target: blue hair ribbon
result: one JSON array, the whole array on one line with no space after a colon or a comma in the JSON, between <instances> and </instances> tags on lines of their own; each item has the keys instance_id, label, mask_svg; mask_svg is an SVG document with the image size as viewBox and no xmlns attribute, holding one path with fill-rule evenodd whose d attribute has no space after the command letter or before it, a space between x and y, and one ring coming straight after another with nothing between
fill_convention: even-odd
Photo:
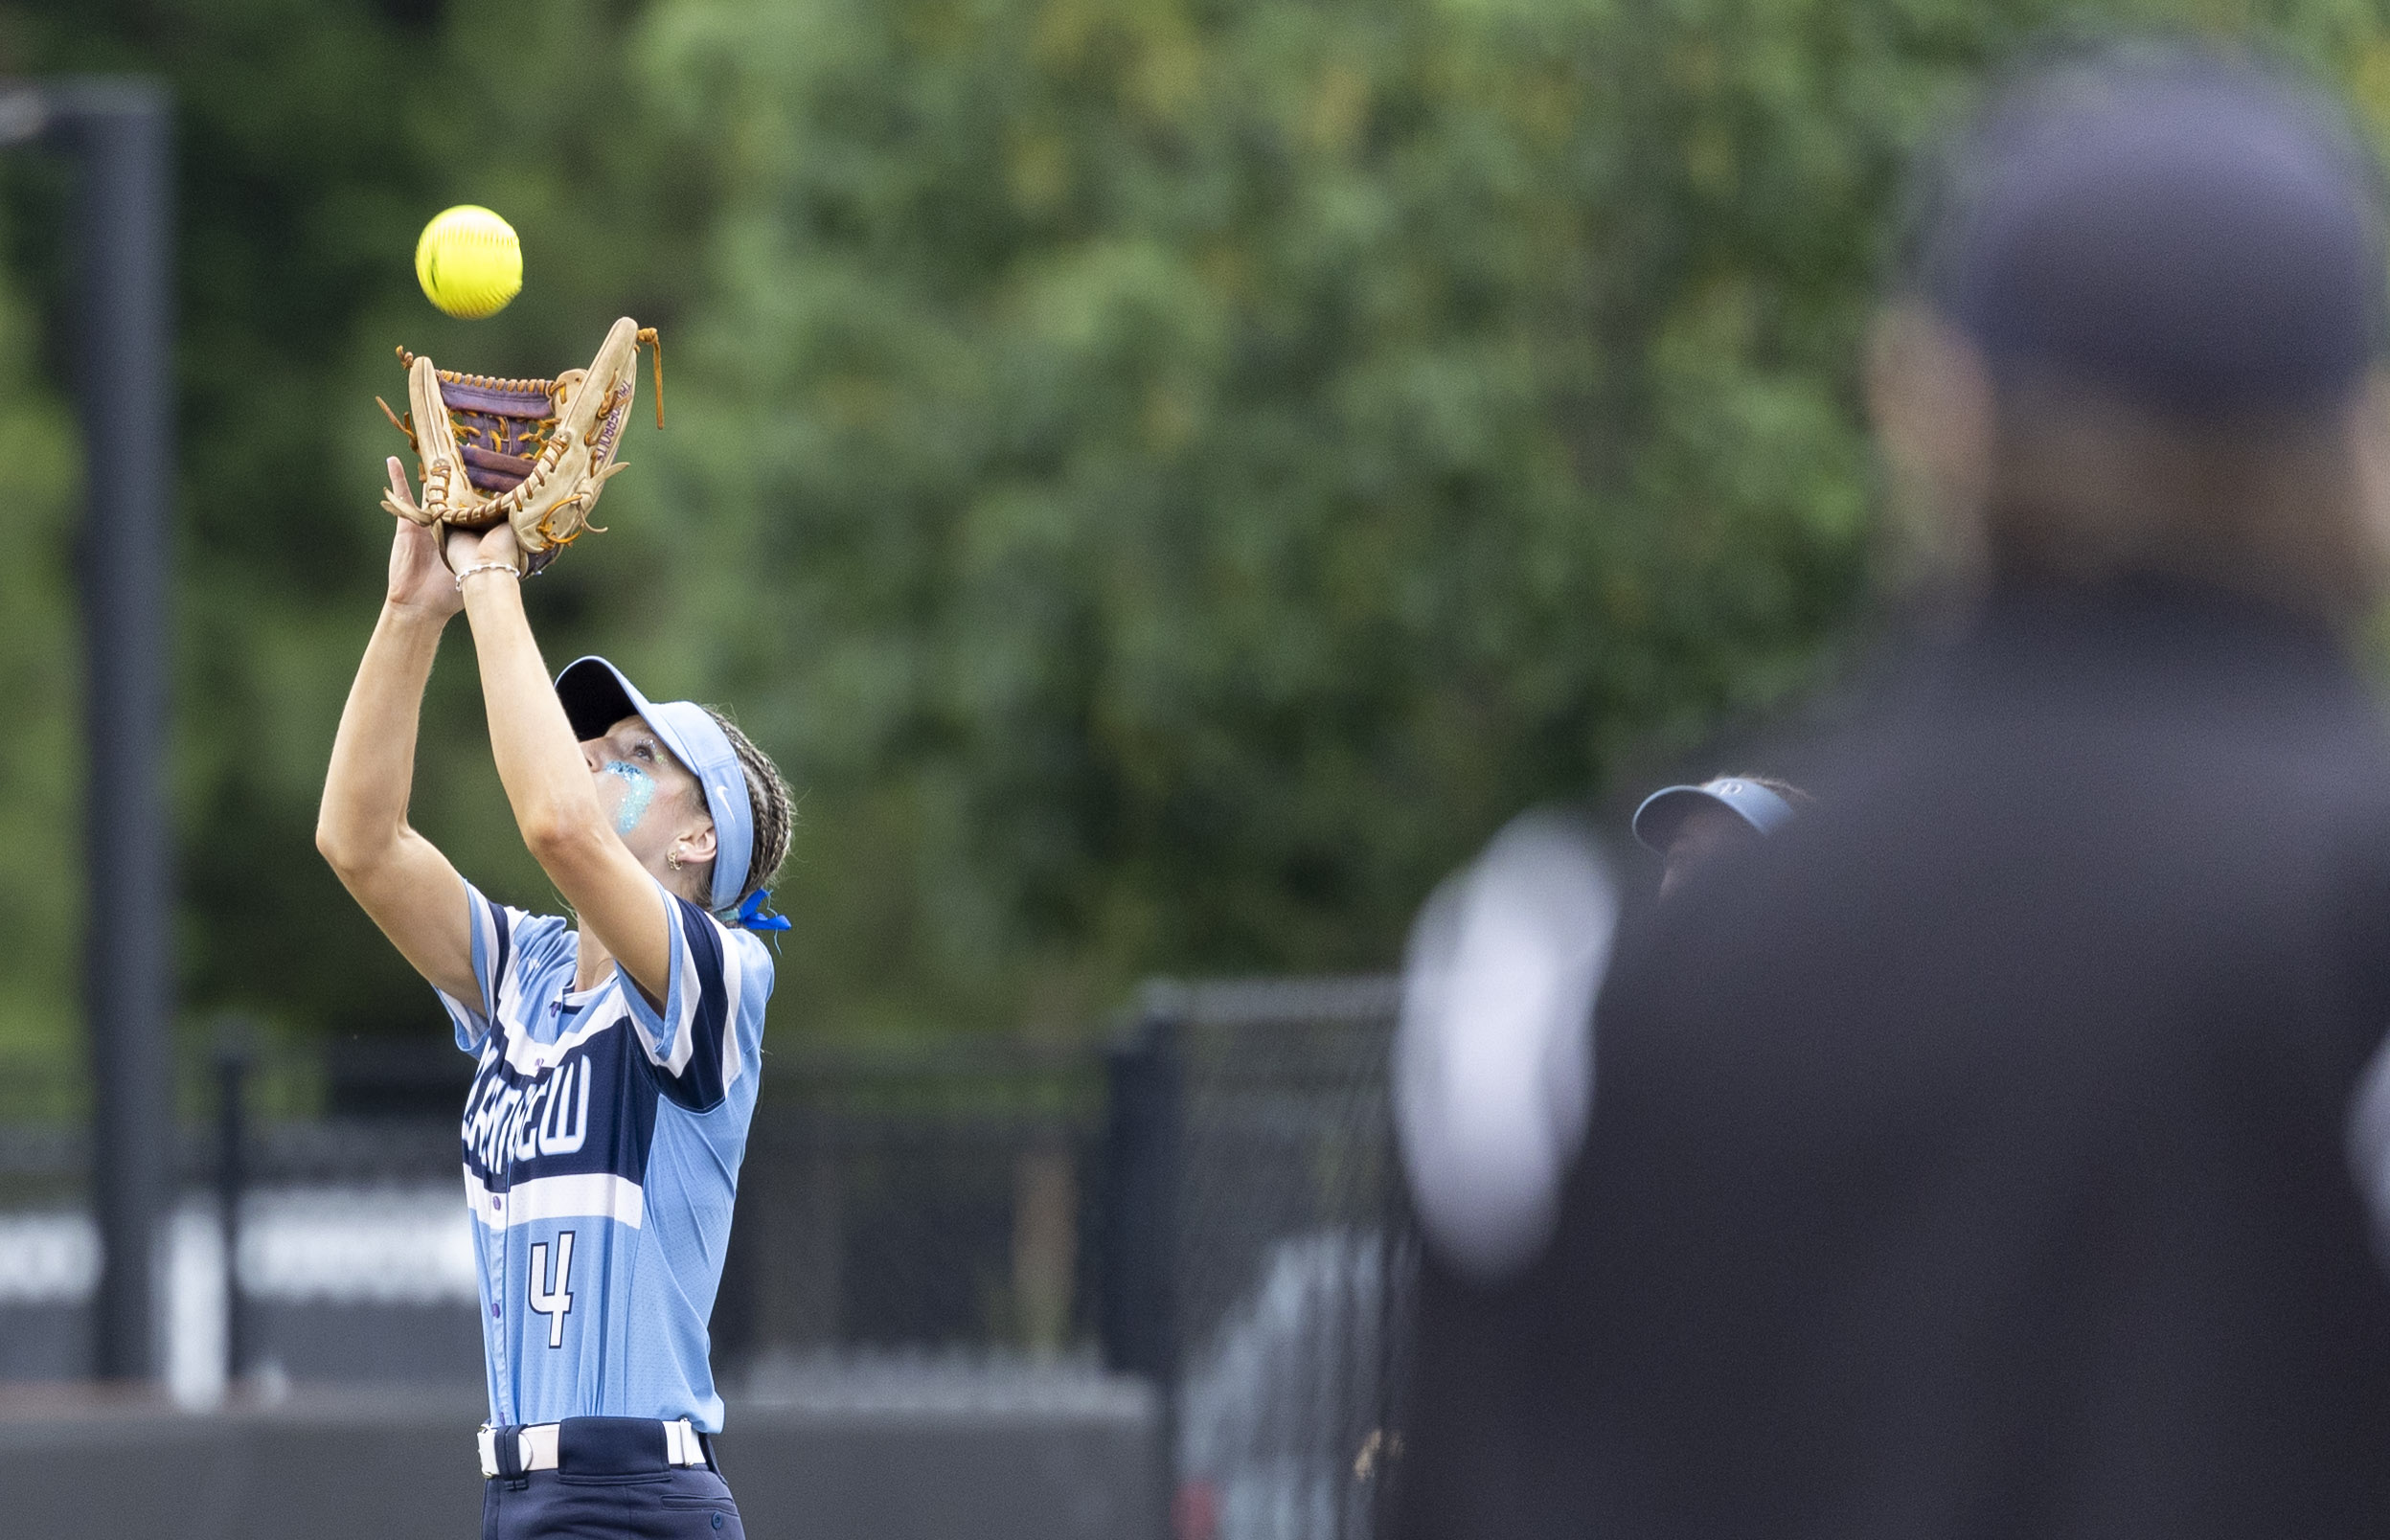
<instances>
[{"instance_id":1,"label":"blue hair ribbon","mask_svg":"<svg viewBox=\"0 0 2390 1540\"><path fill-rule=\"evenodd\" d=\"M791 929L791 922L785 917L771 911L768 907L771 895L767 889L757 891L750 895L739 910L736 917L740 924L745 929L763 932L785 932Z\"/></svg>"}]
</instances>

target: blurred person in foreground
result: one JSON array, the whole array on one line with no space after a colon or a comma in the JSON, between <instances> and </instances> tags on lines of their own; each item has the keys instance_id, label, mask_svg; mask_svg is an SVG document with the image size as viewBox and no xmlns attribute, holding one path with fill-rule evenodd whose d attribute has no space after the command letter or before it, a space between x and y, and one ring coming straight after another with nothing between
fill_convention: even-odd
<instances>
[{"instance_id":1,"label":"blurred person in foreground","mask_svg":"<svg viewBox=\"0 0 2390 1540\"><path fill-rule=\"evenodd\" d=\"M1611 951L1622 907L1613 877L1591 833L1575 818L1539 808L1507 825L1473 863L1440 887L1423 907L1409 942L1396 1051L1395 1121L1415 1211L1439 1249L1479 1274L1499 1274L1530 1256L1550 1235L1561 1176L1582 1139L1589 1088L1588 1014ZM1685 891L1696 873L1787 826L1812 799L1783 781L1745 775L1661 788L1640 803L1630 823L1635 838L1662 861L1656 895L1662 901Z\"/></svg>"},{"instance_id":2,"label":"blurred person in foreground","mask_svg":"<svg viewBox=\"0 0 2390 1540\"><path fill-rule=\"evenodd\" d=\"M1893 482L1930 512L1966 600L1957 623L1818 757L1816 811L1720 861L1619 946L1594 1011L1589 1105L1547 1241L1495 1268L1431 1238L1395 1530L1406 1540L1503 1536L2343 1536L2390 1534L2390 1283L2372 1248L2390 1189L2390 749L2348 658L2348 633L2382 595L2390 514L2390 391L2384 391L2384 214L2376 170L2339 116L2279 76L2182 51L2131 51L2052 63L2002 92L1938 169L1909 282L1876 334L1870 402Z\"/></svg>"}]
</instances>

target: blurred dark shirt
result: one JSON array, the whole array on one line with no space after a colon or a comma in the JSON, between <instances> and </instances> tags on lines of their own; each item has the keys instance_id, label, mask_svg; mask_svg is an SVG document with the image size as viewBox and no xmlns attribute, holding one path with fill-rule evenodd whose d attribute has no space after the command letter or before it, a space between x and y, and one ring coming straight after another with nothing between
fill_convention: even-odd
<instances>
[{"instance_id":1,"label":"blurred dark shirt","mask_svg":"<svg viewBox=\"0 0 2390 1540\"><path fill-rule=\"evenodd\" d=\"M1591 1122L1549 1252L1511 1283L1478 1288L1429 1262L1396 1531L1403 1540L1671 1537L2390 1535L2390 1298L2345 1144L2352 1094L2390 1022L2390 760L2370 702L2328 635L2286 615L2154 584L2105 593L2012 593L1827 754L1816 813L1701 877L1622 947L1596 1010Z\"/></svg>"}]
</instances>

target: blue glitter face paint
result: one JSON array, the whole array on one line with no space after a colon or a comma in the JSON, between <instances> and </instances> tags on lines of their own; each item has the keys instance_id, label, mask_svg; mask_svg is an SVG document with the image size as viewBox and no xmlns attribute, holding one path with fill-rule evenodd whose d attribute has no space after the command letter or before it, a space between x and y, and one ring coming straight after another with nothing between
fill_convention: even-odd
<instances>
[{"instance_id":1,"label":"blue glitter face paint","mask_svg":"<svg viewBox=\"0 0 2390 1540\"><path fill-rule=\"evenodd\" d=\"M603 765L603 772L620 778L625 783L624 795L616 814L615 827L619 834L627 836L640 823L655 793L655 782L645 771L626 761L617 759Z\"/></svg>"}]
</instances>

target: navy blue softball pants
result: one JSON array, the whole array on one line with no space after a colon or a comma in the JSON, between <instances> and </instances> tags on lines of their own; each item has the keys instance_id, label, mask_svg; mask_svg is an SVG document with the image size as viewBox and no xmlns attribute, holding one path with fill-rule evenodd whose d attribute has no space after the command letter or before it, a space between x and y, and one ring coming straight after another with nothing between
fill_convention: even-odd
<instances>
[{"instance_id":1,"label":"navy blue softball pants","mask_svg":"<svg viewBox=\"0 0 2390 1540\"><path fill-rule=\"evenodd\" d=\"M738 1507L717 1467L666 1465L662 1432L655 1422L607 1418L575 1418L564 1423L559 1469L486 1479L482 1540L744 1540Z\"/></svg>"}]
</instances>

